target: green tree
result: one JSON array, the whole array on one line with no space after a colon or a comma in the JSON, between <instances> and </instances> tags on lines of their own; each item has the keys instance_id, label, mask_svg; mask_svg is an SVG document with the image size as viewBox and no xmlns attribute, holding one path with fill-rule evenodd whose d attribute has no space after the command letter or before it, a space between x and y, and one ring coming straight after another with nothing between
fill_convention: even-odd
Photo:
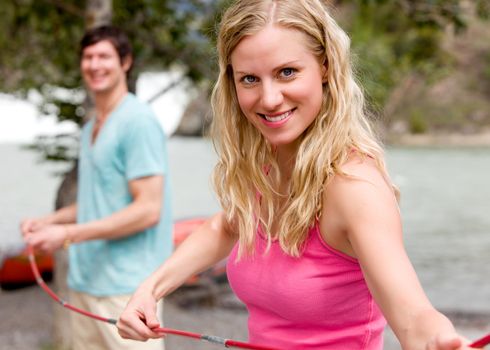
<instances>
[{"instance_id":1,"label":"green tree","mask_svg":"<svg viewBox=\"0 0 490 350\"><path fill-rule=\"evenodd\" d=\"M428 80L435 79L446 71L451 64L451 58L441 46L442 38L448 29L458 33L464 30L468 23L468 15L472 7L480 17L488 17L490 10L490 3L486 0L472 0L468 1L458 0L339 0L334 2L341 6L340 20L349 33L351 38L360 80L365 88L372 104L382 109L391 91L405 76L412 74L420 74L426 76Z\"/></svg>"}]
</instances>

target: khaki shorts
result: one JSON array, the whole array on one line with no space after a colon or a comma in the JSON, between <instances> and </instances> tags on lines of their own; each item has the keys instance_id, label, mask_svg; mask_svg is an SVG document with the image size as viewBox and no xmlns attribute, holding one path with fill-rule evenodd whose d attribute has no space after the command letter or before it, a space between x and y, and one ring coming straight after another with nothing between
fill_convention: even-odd
<instances>
[{"instance_id":1,"label":"khaki shorts","mask_svg":"<svg viewBox=\"0 0 490 350\"><path fill-rule=\"evenodd\" d=\"M95 320L79 314L75 312L71 312L71 318L73 345L73 350L164 350L164 343L163 339L152 339L145 342L124 339L120 337L115 326L111 324ZM72 305L95 314L105 317L117 319L119 315L124 309L131 296L132 295L126 295L106 297L96 297L83 293L70 290L70 302ZM158 305L157 315L160 321L163 320L163 299Z\"/></svg>"}]
</instances>

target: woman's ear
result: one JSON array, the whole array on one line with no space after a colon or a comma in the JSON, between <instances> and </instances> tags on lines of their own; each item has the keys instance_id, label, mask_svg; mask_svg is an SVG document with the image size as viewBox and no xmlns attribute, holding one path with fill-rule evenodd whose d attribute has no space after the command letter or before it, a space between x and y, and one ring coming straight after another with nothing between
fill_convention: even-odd
<instances>
[{"instance_id":1,"label":"woman's ear","mask_svg":"<svg viewBox=\"0 0 490 350\"><path fill-rule=\"evenodd\" d=\"M326 59L325 60L322 65L321 69L322 77L322 83L324 84L328 83L328 63Z\"/></svg>"}]
</instances>

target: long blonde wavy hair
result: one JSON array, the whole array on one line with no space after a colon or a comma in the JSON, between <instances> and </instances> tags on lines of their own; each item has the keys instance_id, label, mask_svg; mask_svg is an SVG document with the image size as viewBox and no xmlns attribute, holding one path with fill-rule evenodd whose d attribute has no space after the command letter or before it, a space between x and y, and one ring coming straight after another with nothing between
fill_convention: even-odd
<instances>
[{"instance_id":1,"label":"long blonde wavy hair","mask_svg":"<svg viewBox=\"0 0 490 350\"><path fill-rule=\"evenodd\" d=\"M322 193L327 182L336 174L342 174L341 167L347 160L353 149L359 154L372 157L381 171L387 176L382 149L373 133L365 115L363 93L355 81L350 60L350 40L330 15L326 4L319 0L237 0L224 13L220 26L217 45L219 64L219 76L212 94L213 120L211 126L211 134L219 158L213 174L214 187L227 218L239 232L239 256L253 252L255 236L259 224L268 238L269 246L272 239L278 239L282 249L291 256L300 256L309 229L322 212ZM305 43L317 58L327 66L326 81L323 88L323 100L321 110L314 121L301 136L285 206L278 209L275 199L279 195L273 188L271 174L279 174L273 147L247 119L240 109L235 89L230 56L242 38L255 34L271 23L305 33L308 39ZM277 234L273 237L271 231L273 217L280 212L282 218L277 227ZM265 216L260 216L260 206L265 210ZM275 170L268 173L267 168Z\"/></svg>"}]
</instances>

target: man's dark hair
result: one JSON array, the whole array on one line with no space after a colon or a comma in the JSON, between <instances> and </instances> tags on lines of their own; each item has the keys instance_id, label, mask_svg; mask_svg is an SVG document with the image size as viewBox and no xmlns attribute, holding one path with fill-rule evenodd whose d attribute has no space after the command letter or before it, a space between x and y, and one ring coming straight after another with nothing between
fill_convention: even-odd
<instances>
[{"instance_id":1,"label":"man's dark hair","mask_svg":"<svg viewBox=\"0 0 490 350\"><path fill-rule=\"evenodd\" d=\"M106 40L110 41L116 50L119 56L121 65L125 58L132 58L132 48L128 36L120 29L114 26L108 25L104 25L88 30L83 37L80 42L80 57L82 56L83 50L87 47L95 44L101 41ZM131 68L128 71L128 76Z\"/></svg>"}]
</instances>

